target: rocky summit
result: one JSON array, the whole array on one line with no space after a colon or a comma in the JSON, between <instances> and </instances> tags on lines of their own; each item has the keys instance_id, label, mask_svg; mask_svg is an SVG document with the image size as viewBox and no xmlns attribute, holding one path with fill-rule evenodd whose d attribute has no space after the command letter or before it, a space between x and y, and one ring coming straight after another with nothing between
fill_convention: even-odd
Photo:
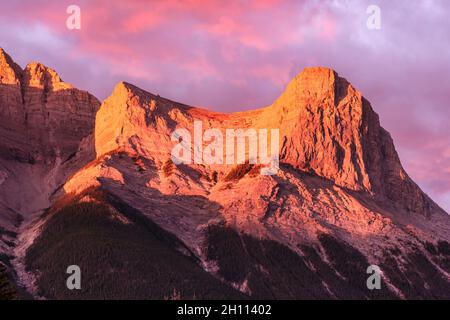
<instances>
[{"instance_id":1,"label":"rocky summit","mask_svg":"<svg viewBox=\"0 0 450 320\"><path fill-rule=\"evenodd\" d=\"M450 298L450 216L428 197L403 169L390 134L381 127L378 116L362 93L331 69L319 67L307 68L295 77L272 105L249 111L226 114L214 112L165 99L125 82L118 83L109 97L101 103L95 97L62 81L55 71L39 63L31 63L23 69L0 49L0 273L7 275L8 296L56 299L99 298L174 299L319 299L439 299ZM202 130L253 129L279 129L279 169L275 175L261 175L258 164L247 162L236 164L174 163L171 156L174 144L172 133L180 127L195 137L194 122L201 122ZM76 264L83 272L83 289L71 291L66 288L66 267ZM367 282L369 265L381 269L381 288L369 289Z\"/></svg>"}]
</instances>

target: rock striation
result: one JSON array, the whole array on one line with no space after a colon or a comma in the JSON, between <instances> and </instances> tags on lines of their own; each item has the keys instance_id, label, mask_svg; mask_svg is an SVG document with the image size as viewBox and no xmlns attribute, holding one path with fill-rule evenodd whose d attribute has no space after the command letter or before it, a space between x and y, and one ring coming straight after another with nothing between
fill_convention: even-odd
<instances>
[{"instance_id":1,"label":"rock striation","mask_svg":"<svg viewBox=\"0 0 450 320\"><path fill-rule=\"evenodd\" d=\"M147 92L127 83L119 83L109 98L104 101L96 117L95 139L97 155L101 155L119 148L128 148L161 162L169 158L173 143L170 139L171 132L176 128L188 128L193 135L193 120L202 121L203 129L218 128L224 132L229 128L276 128L280 130L280 161L300 170L328 179L340 187L369 193L380 201L388 200L398 209L427 215L439 209L434 203L410 178L402 166L390 135L380 124L378 115L374 112L369 102L346 80L330 68L307 68L293 79L278 99L268 107L252 111L227 114L210 112L202 109L191 107L165 99Z\"/></svg>"},{"instance_id":2,"label":"rock striation","mask_svg":"<svg viewBox=\"0 0 450 320\"><path fill-rule=\"evenodd\" d=\"M87 92L77 89L62 80L54 70L39 63L33 62L22 69L0 48L0 156L31 163L40 162L52 162L57 158L65 161L77 151L81 140L92 132L96 113L100 104L96 98Z\"/></svg>"}]
</instances>

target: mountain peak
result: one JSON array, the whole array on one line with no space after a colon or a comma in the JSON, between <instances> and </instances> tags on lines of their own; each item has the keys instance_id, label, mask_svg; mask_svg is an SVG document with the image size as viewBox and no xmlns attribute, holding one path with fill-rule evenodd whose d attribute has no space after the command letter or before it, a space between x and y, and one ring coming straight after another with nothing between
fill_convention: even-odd
<instances>
[{"instance_id":1,"label":"mountain peak","mask_svg":"<svg viewBox=\"0 0 450 320\"><path fill-rule=\"evenodd\" d=\"M43 63L33 61L28 64L27 65L24 70L24 80L25 84L31 87L57 91L57 90L74 88L73 86L63 81L55 70L42 64Z\"/></svg>"},{"instance_id":2,"label":"mountain peak","mask_svg":"<svg viewBox=\"0 0 450 320\"><path fill-rule=\"evenodd\" d=\"M113 90L111 94L104 102L106 102L110 105L125 105L136 96L138 98L144 96L144 91L133 85L125 81L121 81L115 85Z\"/></svg>"},{"instance_id":3,"label":"mountain peak","mask_svg":"<svg viewBox=\"0 0 450 320\"><path fill-rule=\"evenodd\" d=\"M4 62L5 61L6 61L9 56L4 50L1 46L0 48L0 61Z\"/></svg>"},{"instance_id":4,"label":"mountain peak","mask_svg":"<svg viewBox=\"0 0 450 320\"><path fill-rule=\"evenodd\" d=\"M407 176L401 165L389 134L380 125L378 116L359 91L332 69L324 67L308 67L294 77L282 94L271 107L256 113L246 112L218 117L211 112L183 105L150 93L124 81L118 83L111 94L103 103L95 118L87 119L98 106L98 101L91 102L90 96L79 94L83 101L83 122L86 128L95 125L95 140L97 156L123 145L130 145L154 157L164 157L171 152L171 144L162 145L160 141L170 141L170 132L179 125L189 126L194 118L219 128L238 127L243 123L261 128L280 128L281 147L280 160L299 169L333 181L338 186L357 191L365 191L378 196L391 198L411 211L428 212L429 200ZM15 92L19 104L20 95L29 105L41 101L60 101L58 95L47 94L64 89L72 89L71 85L64 82L54 70L38 62L32 62L22 71L2 49L0 61L5 67L1 69L1 80L21 84L24 90ZM26 118L28 122L33 121L40 125L34 116L17 115L18 119ZM44 123L50 123L53 113L45 113L49 119L44 116ZM27 108L14 108L20 110L27 112ZM412 191L418 196L411 198ZM41 110L47 110L45 104ZM384 172L395 172L389 175Z\"/></svg>"},{"instance_id":5,"label":"mountain peak","mask_svg":"<svg viewBox=\"0 0 450 320\"><path fill-rule=\"evenodd\" d=\"M113 94L118 93L122 91L129 91L134 89L132 88L136 88L136 87L127 82L123 81L121 81L115 85L113 90Z\"/></svg>"},{"instance_id":6,"label":"mountain peak","mask_svg":"<svg viewBox=\"0 0 450 320\"><path fill-rule=\"evenodd\" d=\"M22 72L22 70L4 50L4 49L0 47L0 83L3 84L16 84L14 85L20 84L20 80Z\"/></svg>"},{"instance_id":7,"label":"mountain peak","mask_svg":"<svg viewBox=\"0 0 450 320\"><path fill-rule=\"evenodd\" d=\"M312 66L310 67L305 67L294 79L298 78L301 79L307 79L315 81L322 80L334 81L335 78L337 78L337 72L333 69L327 67L319 66Z\"/></svg>"},{"instance_id":8,"label":"mountain peak","mask_svg":"<svg viewBox=\"0 0 450 320\"><path fill-rule=\"evenodd\" d=\"M143 98L145 97L154 99L155 98L164 99L159 96L159 95L149 92L138 87L132 84L125 81L120 81L122 82L117 83L114 88L110 97L122 96L125 95L129 97L135 96L138 97Z\"/></svg>"},{"instance_id":9,"label":"mountain peak","mask_svg":"<svg viewBox=\"0 0 450 320\"><path fill-rule=\"evenodd\" d=\"M337 79L339 79L337 72L330 68L324 67L306 67L296 76L291 80L291 84L297 84L303 88L303 90L309 90L313 92L318 93L323 92L327 90L332 86L333 86Z\"/></svg>"},{"instance_id":10,"label":"mountain peak","mask_svg":"<svg viewBox=\"0 0 450 320\"><path fill-rule=\"evenodd\" d=\"M36 62L28 64L23 72L2 49L0 55L0 82L9 81L11 85L0 85L0 213L0 254L18 258L11 265L18 268L22 259L30 265L29 273L17 272L20 282L33 287L37 285L42 298L68 297L65 283L61 281L61 289L43 284L54 271L54 264L67 265L56 253L79 248L74 254L88 262L107 261L112 243L131 271L123 284L144 280L151 284L153 274L143 278L139 271L143 265L136 258L136 248L155 249L160 256L164 249L171 253L155 266L163 271L175 259L187 259L191 264L182 266L188 277L190 291L200 269L213 274L214 279L241 290L251 298L334 298L367 299L373 294L365 289L365 276L368 264L375 263L384 271L383 280L402 298L417 291L417 297L448 297L449 289L446 254L450 245L450 217L437 207L406 174L402 167L391 138L366 99L333 69L320 67L306 68L294 78L273 105L262 109L230 114L216 113L180 104L145 91L127 82L118 83L111 94L102 104L86 92L77 89L57 90L68 87L54 70ZM274 176L260 176L261 150L256 165L245 163L251 153L246 140L228 142L227 131L257 131L258 146L262 141L260 131L278 130L276 135L270 135L271 145L279 136L279 144L270 150L271 155L279 158L279 166ZM196 160L177 165L171 159L175 146L183 142ZM242 147L245 159L242 164L209 158L232 151L238 151ZM100 242L93 235L108 245L107 255L84 258L85 251L97 253L105 250L90 250ZM228 270L230 252L238 254L242 262L237 273ZM138 291L145 297L161 296L152 284L146 294L141 287L122 298L140 298L131 295ZM22 232L12 247L9 234L1 234L3 229ZM92 235L85 232L87 215L95 216ZM99 283L100 288L119 288L116 282L103 279ZM165 279L180 271L169 268L161 277ZM181 141L173 134L176 129L184 129ZM24 218L23 227L16 227L19 216ZM354 259L353 268L349 273L348 262ZM116 297L121 291L107 290ZM254 254L247 255L248 248L253 248ZM105 290L100 290L98 297L104 297ZM211 129L216 133L212 144ZM73 246L74 240L83 245Z\"/></svg>"},{"instance_id":11,"label":"mountain peak","mask_svg":"<svg viewBox=\"0 0 450 320\"><path fill-rule=\"evenodd\" d=\"M12 59L11 58L1 46L0 49L0 61L11 61L12 63Z\"/></svg>"},{"instance_id":12,"label":"mountain peak","mask_svg":"<svg viewBox=\"0 0 450 320\"><path fill-rule=\"evenodd\" d=\"M63 81L55 70L39 62L34 61L27 64L24 70L8 55L4 49L0 47L0 84L20 85L26 87L30 87L48 90L57 90L74 88L73 86Z\"/></svg>"},{"instance_id":13,"label":"mountain peak","mask_svg":"<svg viewBox=\"0 0 450 320\"><path fill-rule=\"evenodd\" d=\"M301 102L308 104L320 104L324 106L337 107L339 101L349 93L355 94L361 98L361 94L357 90L352 87L346 79L340 77L337 72L330 68L324 67L306 67L303 71L298 74L290 81L285 90L275 102L276 105L297 105Z\"/></svg>"},{"instance_id":14,"label":"mountain peak","mask_svg":"<svg viewBox=\"0 0 450 320\"><path fill-rule=\"evenodd\" d=\"M325 93L334 88L336 82L339 78L337 72L329 68L319 67L307 67L293 80L299 84L305 92L307 90L318 95Z\"/></svg>"},{"instance_id":15,"label":"mountain peak","mask_svg":"<svg viewBox=\"0 0 450 320\"><path fill-rule=\"evenodd\" d=\"M54 70L38 62L30 62L23 71L2 48L0 54L0 85L0 104L2 117L0 117L0 156L12 157L21 161L33 163L38 162L51 163L57 157L65 158L77 151L80 140L92 132L94 117L100 103L97 99L86 92L76 89L71 85L64 82Z\"/></svg>"}]
</instances>

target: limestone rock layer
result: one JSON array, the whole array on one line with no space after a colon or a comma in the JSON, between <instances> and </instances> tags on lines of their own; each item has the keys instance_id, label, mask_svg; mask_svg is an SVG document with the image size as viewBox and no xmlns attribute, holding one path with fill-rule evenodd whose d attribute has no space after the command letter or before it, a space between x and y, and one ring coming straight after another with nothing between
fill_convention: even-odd
<instances>
[{"instance_id":1,"label":"limestone rock layer","mask_svg":"<svg viewBox=\"0 0 450 320\"><path fill-rule=\"evenodd\" d=\"M87 92L77 89L63 81L54 70L39 63L30 63L23 70L2 50L0 50L0 153L2 157L16 159L23 162L51 162L58 158L64 161L76 152L82 138L92 133L96 113L100 104L96 98Z\"/></svg>"}]
</instances>

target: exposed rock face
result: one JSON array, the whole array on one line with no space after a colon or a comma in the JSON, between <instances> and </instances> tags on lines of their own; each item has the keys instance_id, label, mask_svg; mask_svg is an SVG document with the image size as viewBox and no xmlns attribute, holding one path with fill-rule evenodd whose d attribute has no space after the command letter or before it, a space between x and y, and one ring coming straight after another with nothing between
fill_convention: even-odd
<instances>
[{"instance_id":1,"label":"exposed rock face","mask_svg":"<svg viewBox=\"0 0 450 320\"><path fill-rule=\"evenodd\" d=\"M95 114L100 104L98 100L87 92L76 89L61 80L55 71L39 63L31 63L23 70L2 50L0 51L0 147L2 156L17 159L24 162L44 162L51 163L57 157L64 161L77 151L81 140L92 132Z\"/></svg>"},{"instance_id":2,"label":"exposed rock face","mask_svg":"<svg viewBox=\"0 0 450 320\"><path fill-rule=\"evenodd\" d=\"M55 71L39 63L30 63L23 69L19 66L0 47L0 255L13 256L14 245L23 220L27 223L51 204L51 195L81 164L91 160L88 137L93 131L96 112L100 104L98 100L87 92L79 90L62 81Z\"/></svg>"},{"instance_id":3,"label":"exposed rock face","mask_svg":"<svg viewBox=\"0 0 450 320\"><path fill-rule=\"evenodd\" d=\"M424 214L428 214L438 209L435 205L418 187L409 177L402 167L400 161L389 133L380 126L378 115L374 112L369 102L350 84L344 79L339 77L335 71L325 68L308 68L292 80L283 94L270 108L271 113L277 116L277 124L285 130L282 155L282 159L295 167L305 170L334 181L337 185L354 190L364 190L382 199L386 197L393 201L397 207Z\"/></svg>"},{"instance_id":4,"label":"exposed rock face","mask_svg":"<svg viewBox=\"0 0 450 320\"><path fill-rule=\"evenodd\" d=\"M183 266L193 281L218 277L226 287L222 294L260 298L376 298L375 294L367 292L365 281L367 264L379 264L385 272L383 298L441 298L450 296L450 217L431 200L408 176L402 167L389 133L380 126L379 118L363 95L333 70L326 68L307 68L290 82L285 91L272 105L257 110L228 114L212 112L168 100L123 82L118 84L109 98L101 104L89 94L64 83L54 71L38 63L31 63L23 70L0 50L0 201L0 214L7 215L11 226L16 213L28 214L50 207L42 218L20 230L14 265L21 281L33 294L38 293L35 283L46 297L68 297L62 283L53 283L52 259L60 259L53 253L59 250L73 250L73 256L81 257L87 245L94 261L105 261L104 239L126 239L113 254L129 259L122 264L138 269L127 270L113 265L114 271L131 278L119 283L140 283L141 294L147 294L149 287L144 286L138 268L141 264L133 253L148 247L171 250L164 259L187 259ZM280 129L280 170L273 176L261 176L258 165L196 164L175 165L170 159L175 142L170 139L175 128L186 128L194 136L194 121L201 121L203 129L217 128L225 135L225 129ZM156 264L147 265L165 276L181 271ZM24 260L29 261L28 267L44 275L34 282L33 274L25 271ZM86 225L95 230L76 237L80 228L86 231ZM22 198L10 197L23 187ZM93 287L86 297L98 297ZM113 297L120 297L121 292L111 288ZM106 287L117 288L114 278ZM126 297L135 297L128 287ZM58 261L58 266L65 266L66 260ZM89 156L94 148L96 160ZM135 233L147 238L144 243ZM187 292L199 290L191 287Z\"/></svg>"},{"instance_id":5,"label":"exposed rock face","mask_svg":"<svg viewBox=\"0 0 450 320\"><path fill-rule=\"evenodd\" d=\"M177 127L192 129L194 120L202 121L204 129L213 128L244 128L276 128L280 129L281 161L305 172L310 172L333 181L336 185L356 191L366 191L382 201L386 198L390 199L396 208L427 215L439 209L419 188L409 177L402 167L389 133L380 126L378 115L373 110L368 101L352 86L344 79L339 77L335 71L325 68L307 68L292 80L283 94L269 107L254 111L231 114L221 114L190 107L161 98L125 83L118 84L112 94L102 105L97 115L95 137L97 156L119 148L128 148L157 161L163 161L169 157L173 144L170 140L170 133Z\"/></svg>"}]
</instances>

